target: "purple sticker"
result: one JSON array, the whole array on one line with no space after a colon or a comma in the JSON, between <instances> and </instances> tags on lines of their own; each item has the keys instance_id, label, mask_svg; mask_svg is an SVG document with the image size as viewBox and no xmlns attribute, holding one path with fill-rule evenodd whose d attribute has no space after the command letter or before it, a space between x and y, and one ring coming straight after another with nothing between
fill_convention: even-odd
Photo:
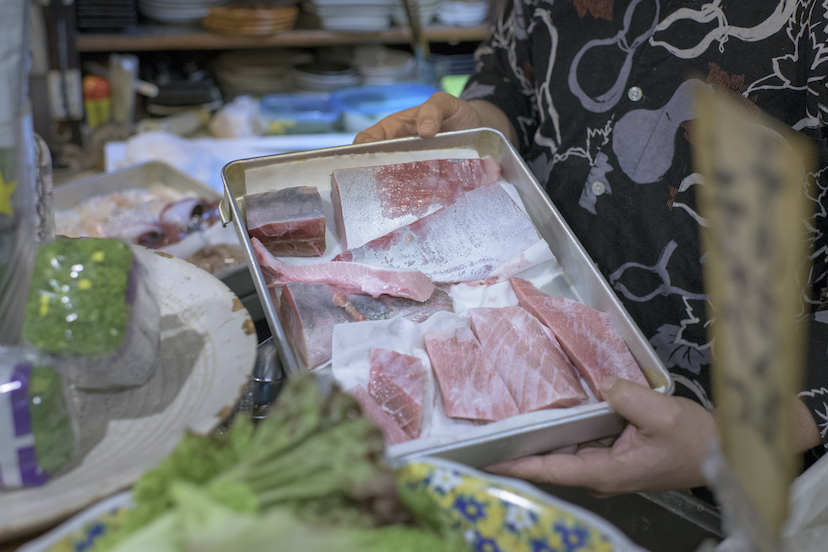
<instances>
[{"instance_id":1,"label":"purple sticker","mask_svg":"<svg viewBox=\"0 0 828 552\"><path fill-rule=\"evenodd\" d=\"M34 446L29 446L18 449L18 456L21 478L24 486L37 486L45 484L49 479L49 475L38 465L35 448Z\"/></svg>"},{"instance_id":2,"label":"purple sticker","mask_svg":"<svg viewBox=\"0 0 828 552\"><path fill-rule=\"evenodd\" d=\"M32 433L31 415L28 402L29 379L33 365L30 363L16 365L12 375L12 381L17 381L21 383L21 386L11 392L12 415L14 423L15 435L18 437Z\"/></svg>"}]
</instances>

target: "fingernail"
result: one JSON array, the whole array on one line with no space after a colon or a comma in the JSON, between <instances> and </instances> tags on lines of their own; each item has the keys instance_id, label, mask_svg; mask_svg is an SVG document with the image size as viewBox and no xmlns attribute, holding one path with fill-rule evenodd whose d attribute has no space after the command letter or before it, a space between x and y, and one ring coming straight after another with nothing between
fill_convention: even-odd
<instances>
[{"instance_id":1,"label":"fingernail","mask_svg":"<svg viewBox=\"0 0 828 552\"><path fill-rule=\"evenodd\" d=\"M437 126L435 121L431 119L424 119L420 124L420 129L423 130L429 131L433 130Z\"/></svg>"},{"instance_id":2,"label":"fingernail","mask_svg":"<svg viewBox=\"0 0 828 552\"><path fill-rule=\"evenodd\" d=\"M598 386L601 392L605 393L612 389L612 387L618 382L618 378L614 376L608 376L599 382Z\"/></svg>"}]
</instances>

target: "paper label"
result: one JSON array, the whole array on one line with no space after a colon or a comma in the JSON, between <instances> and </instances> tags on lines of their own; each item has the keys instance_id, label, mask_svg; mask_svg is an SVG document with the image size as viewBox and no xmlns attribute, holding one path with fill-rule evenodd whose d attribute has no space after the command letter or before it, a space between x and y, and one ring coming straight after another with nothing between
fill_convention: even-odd
<instances>
[{"instance_id":1,"label":"paper label","mask_svg":"<svg viewBox=\"0 0 828 552\"><path fill-rule=\"evenodd\" d=\"M698 187L699 210L708 222L701 235L705 261L705 285L710 297L710 317L714 339L713 393L720 425L722 452L771 534L777 537L787 516L788 488L798 470L792 442L793 402L801 381L806 346L803 334L795 329L800 309L800 294L808 251L801 220L806 219L807 205L802 191L811 161L810 145L804 138L767 117L745 100L706 93L699 93L694 150L696 170L704 176L705 185Z\"/></svg>"}]
</instances>

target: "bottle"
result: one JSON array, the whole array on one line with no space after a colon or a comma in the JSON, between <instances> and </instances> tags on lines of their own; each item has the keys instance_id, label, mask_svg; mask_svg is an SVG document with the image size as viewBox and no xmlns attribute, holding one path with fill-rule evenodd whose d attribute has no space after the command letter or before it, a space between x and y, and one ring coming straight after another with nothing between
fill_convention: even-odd
<instances>
[{"instance_id":1,"label":"bottle","mask_svg":"<svg viewBox=\"0 0 828 552\"><path fill-rule=\"evenodd\" d=\"M101 126L109 122L110 117L111 95L109 81L103 77L87 75L82 79L83 98L86 120L88 126L93 129Z\"/></svg>"}]
</instances>

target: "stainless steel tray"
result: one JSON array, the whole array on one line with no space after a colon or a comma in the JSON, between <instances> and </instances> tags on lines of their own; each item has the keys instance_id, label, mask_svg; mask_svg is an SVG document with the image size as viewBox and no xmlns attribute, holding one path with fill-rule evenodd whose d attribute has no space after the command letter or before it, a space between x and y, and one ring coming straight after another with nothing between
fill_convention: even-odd
<instances>
[{"instance_id":1,"label":"stainless steel tray","mask_svg":"<svg viewBox=\"0 0 828 552\"><path fill-rule=\"evenodd\" d=\"M489 128L441 134L431 139L407 138L238 160L228 164L221 170L226 192L220 208L223 222L234 224L245 252L252 277L262 303L264 313L279 349L280 360L288 376L304 369L292 349L279 322L277 310L254 254L247 232L243 199L245 195L288 186L305 185L329 186L332 169L383 164L403 161L464 156L491 156L501 164L503 178L515 186L531 218L564 269L569 284L581 301L614 317L624 340L653 387L665 393L672 393L674 384L670 374L564 220L511 144L501 133ZM426 454L462 462L474 466L482 466L613 435L621 431L624 421L603 403L587 412L577 412L553 421L501 432L481 438L465 440L429 449Z\"/></svg>"},{"instance_id":2,"label":"stainless steel tray","mask_svg":"<svg viewBox=\"0 0 828 552\"><path fill-rule=\"evenodd\" d=\"M55 210L70 209L89 197L131 189L149 188L153 185L159 184L182 193L194 193L206 198L219 199L223 196L220 193L163 162L153 161L115 171L94 175L54 187L53 192L53 204ZM264 319L264 314L249 272L244 265L216 274L240 299L255 321Z\"/></svg>"}]
</instances>

